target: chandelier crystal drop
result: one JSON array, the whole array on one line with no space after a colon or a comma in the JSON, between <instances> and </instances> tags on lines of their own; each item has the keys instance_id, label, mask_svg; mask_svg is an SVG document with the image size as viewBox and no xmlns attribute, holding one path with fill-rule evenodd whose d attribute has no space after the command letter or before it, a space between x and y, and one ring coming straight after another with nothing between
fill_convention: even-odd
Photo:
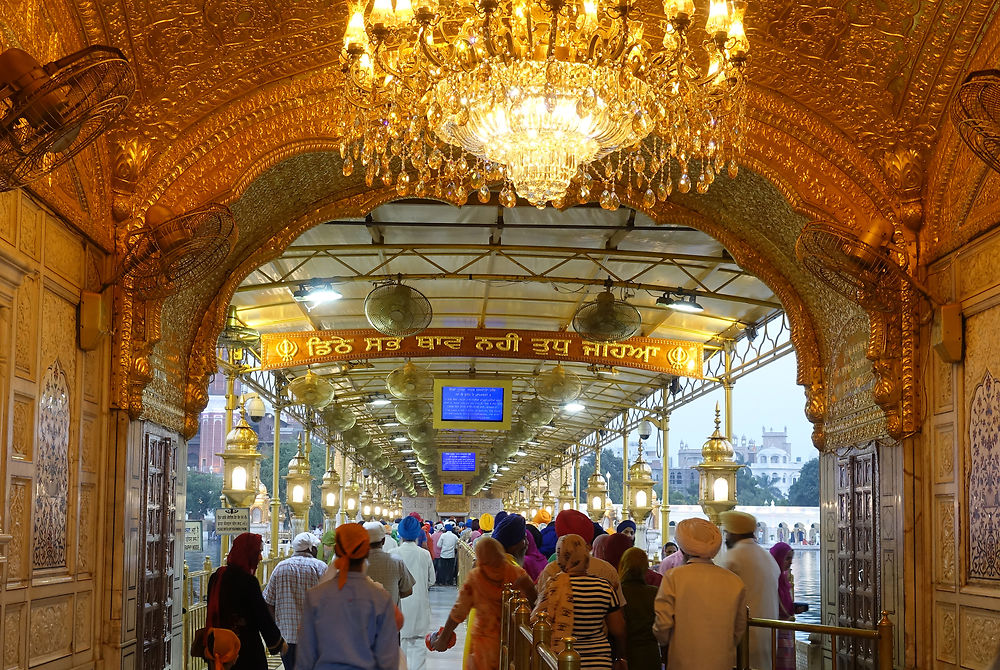
<instances>
[{"instance_id":1,"label":"chandelier crystal drop","mask_svg":"<svg viewBox=\"0 0 1000 670\"><path fill-rule=\"evenodd\" d=\"M705 192L716 176L726 169L734 177L741 144L748 42L743 29L743 2L711 0L697 10L692 0L663 0L663 14L651 13L645 3L629 0L370 0L352 13L345 35L343 54L347 107L339 122L345 176L351 174L359 161L369 186L378 178L402 195L433 196L464 204L472 190L488 198L490 184L500 184L500 204L514 206L516 193L537 207L585 202L601 193L600 205L616 209L622 186L647 208L666 199L673 190Z\"/></svg>"}]
</instances>

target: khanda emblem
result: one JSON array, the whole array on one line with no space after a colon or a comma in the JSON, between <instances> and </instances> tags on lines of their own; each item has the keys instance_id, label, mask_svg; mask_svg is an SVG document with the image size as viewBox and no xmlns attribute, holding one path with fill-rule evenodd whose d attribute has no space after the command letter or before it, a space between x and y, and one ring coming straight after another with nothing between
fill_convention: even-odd
<instances>
[{"instance_id":1,"label":"khanda emblem","mask_svg":"<svg viewBox=\"0 0 1000 670\"><path fill-rule=\"evenodd\" d=\"M678 346L669 350L667 354L667 359L670 364L677 368L685 368L690 367L692 360L691 354L687 348Z\"/></svg>"},{"instance_id":2,"label":"khanda emblem","mask_svg":"<svg viewBox=\"0 0 1000 670\"><path fill-rule=\"evenodd\" d=\"M298 351L298 345L293 341L287 338L282 340L277 344L275 349L282 362L291 362Z\"/></svg>"}]
</instances>

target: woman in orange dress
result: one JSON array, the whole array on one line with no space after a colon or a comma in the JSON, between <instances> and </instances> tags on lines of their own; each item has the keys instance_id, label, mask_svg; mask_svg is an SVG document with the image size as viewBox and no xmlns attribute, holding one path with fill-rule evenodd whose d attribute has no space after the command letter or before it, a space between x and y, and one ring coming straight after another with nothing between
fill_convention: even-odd
<instances>
[{"instance_id":1,"label":"woman in orange dress","mask_svg":"<svg viewBox=\"0 0 1000 670\"><path fill-rule=\"evenodd\" d=\"M521 590L530 603L534 601L537 594L529 576L522 568L512 565L509 561L502 545L494 539L483 537L476 544L476 567L469 572L444 627L439 633L435 647L436 651L445 651L454 631L461 622L465 621L471 609L475 608L475 616L468 634L471 640L468 667L472 670L496 670L499 665L503 587L507 582Z\"/></svg>"}]
</instances>

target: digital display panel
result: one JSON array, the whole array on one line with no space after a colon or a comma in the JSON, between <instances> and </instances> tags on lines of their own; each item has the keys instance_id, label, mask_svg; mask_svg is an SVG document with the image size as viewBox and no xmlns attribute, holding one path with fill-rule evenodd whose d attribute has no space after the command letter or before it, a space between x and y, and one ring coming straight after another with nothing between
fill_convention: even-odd
<instances>
[{"instance_id":1,"label":"digital display panel","mask_svg":"<svg viewBox=\"0 0 1000 670\"><path fill-rule=\"evenodd\" d=\"M476 472L476 452L472 451L446 451L441 453L441 470L445 472Z\"/></svg>"},{"instance_id":2,"label":"digital display panel","mask_svg":"<svg viewBox=\"0 0 1000 670\"><path fill-rule=\"evenodd\" d=\"M464 495L464 484L460 483L442 483L442 491L443 495Z\"/></svg>"},{"instance_id":3,"label":"digital display panel","mask_svg":"<svg viewBox=\"0 0 1000 670\"><path fill-rule=\"evenodd\" d=\"M505 391L504 387L451 386L445 385L441 387L441 409L440 416L443 421L451 421L502 422L504 417Z\"/></svg>"},{"instance_id":4,"label":"digital display panel","mask_svg":"<svg viewBox=\"0 0 1000 670\"><path fill-rule=\"evenodd\" d=\"M493 377L489 379L435 379L434 388L434 404L433 427L439 429L470 430L509 430L511 419L511 380Z\"/></svg>"}]
</instances>

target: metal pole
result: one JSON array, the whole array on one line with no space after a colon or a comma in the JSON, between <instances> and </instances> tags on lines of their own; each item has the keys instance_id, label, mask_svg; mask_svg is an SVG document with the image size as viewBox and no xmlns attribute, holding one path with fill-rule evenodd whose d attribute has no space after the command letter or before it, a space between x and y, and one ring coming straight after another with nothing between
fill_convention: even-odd
<instances>
[{"instance_id":1,"label":"metal pole","mask_svg":"<svg viewBox=\"0 0 1000 670\"><path fill-rule=\"evenodd\" d=\"M346 483L349 479L347 473L347 448L342 448L340 453L341 459L341 477L339 495L340 505L339 510L335 518L335 527L342 522L342 515L346 518L345 503L343 498L343 494Z\"/></svg>"},{"instance_id":2,"label":"metal pole","mask_svg":"<svg viewBox=\"0 0 1000 670\"><path fill-rule=\"evenodd\" d=\"M622 521L626 520L629 507L628 490L628 473L629 469L628 448L628 430L623 428L622 434L623 444L623 454L622 458L623 464L623 471L622 508L621 513ZM623 417L623 426L627 425L628 419L627 411Z\"/></svg>"},{"instance_id":3,"label":"metal pole","mask_svg":"<svg viewBox=\"0 0 1000 670\"><path fill-rule=\"evenodd\" d=\"M225 401L224 424L224 436L228 436L233 427L233 414L236 408L235 387L235 382L236 374L232 371L227 369L225 373ZM220 537L220 565L224 560L228 553L230 546L230 538L227 534ZM223 494L220 498L220 507L225 508L230 507L226 498ZM225 468L223 468L225 477Z\"/></svg>"},{"instance_id":4,"label":"metal pole","mask_svg":"<svg viewBox=\"0 0 1000 670\"><path fill-rule=\"evenodd\" d=\"M670 512L669 501L669 452L668 448L669 440L669 426L670 414L667 412L663 412L660 419L660 425L662 452L662 485L661 508L661 546L669 540L669 516Z\"/></svg>"},{"instance_id":5,"label":"metal pole","mask_svg":"<svg viewBox=\"0 0 1000 670\"><path fill-rule=\"evenodd\" d=\"M279 473L281 418L282 405L274 404L274 431L272 453L272 483L270 508L271 514L270 524L271 536L270 557L275 559L278 555L280 503L279 494L279 486L280 480Z\"/></svg>"},{"instance_id":6,"label":"metal pole","mask_svg":"<svg viewBox=\"0 0 1000 670\"><path fill-rule=\"evenodd\" d=\"M574 453L574 500L573 509L579 510L580 506L579 500L580 494L580 445L577 443Z\"/></svg>"},{"instance_id":7,"label":"metal pole","mask_svg":"<svg viewBox=\"0 0 1000 670\"><path fill-rule=\"evenodd\" d=\"M725 361L725 374L723 380L723 385L725 396L725 424L726 438L731 441L733 440L733 414L732 391L733 387L732 376L732 363L731 346L727 346L724 351Z\"/></svg>"}]
</instances>

